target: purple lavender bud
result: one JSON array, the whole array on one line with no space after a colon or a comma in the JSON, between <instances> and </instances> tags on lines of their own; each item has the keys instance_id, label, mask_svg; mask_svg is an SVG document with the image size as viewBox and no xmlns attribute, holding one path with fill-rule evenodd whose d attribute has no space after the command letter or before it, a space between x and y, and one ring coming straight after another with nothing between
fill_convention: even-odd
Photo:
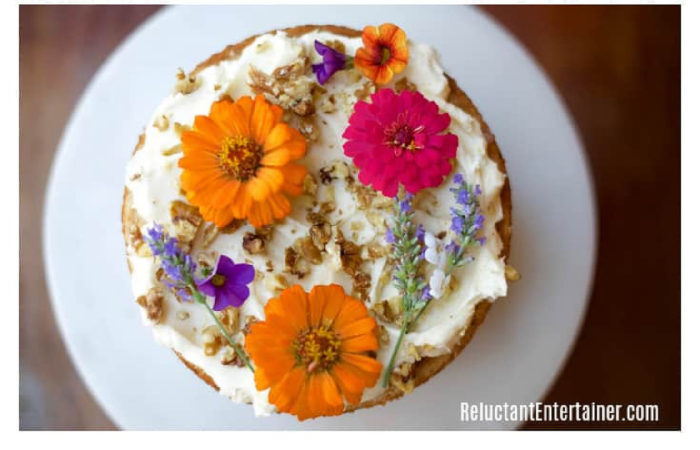
<instances>
[{"instance_id":1,"label":"purple lavender bud","mask_svg":"<svg viewBox=\"0 0 700 450\"><path fill-rule=\"evenodd\" d=\"M460 215L454 215L452 219L451 228L451 230L460 235L463 231L465 226L465 222L464 218Z\"/></svg>"},{"instance_id":2,"label":"purple lavender bud","mask_svg":"<svg viewBox=\"0 0 700 450\"><path fill-rule=\"evenodd\" d=\"M455 174L453 179L455 184L462 184L464 180L463 175L459 173Z\"/></svg>"},{"instance_id":3,"label":"purple lavender bud","mask_svg":"<svg viewBox=\"0 0 700 450\"><path fill-rule=\"evenodd\" d=\"M464 189L457 191L457 202L461 205L465 206L468 204L470 196L468 191Z\"/></svg>"},{"instance_id":4,"label":"purple lavender bud","mask_svg":"<svg viewBox=\"0 0 700 450\"><path fill-rule=\"evenodd\" d=\"M425 233L425 229L423 225L421 224L419 224L416 231L416 236L420 242L423 242L424 241Z\"/></svg>"},{"instance_id":5,"label":"purple lavender bud","mask_svg":"<svg viewBox=\"0 0 700 450\"><path fill-rule=\"evenodd\" d=\"M480 214L479 213L476 217L474 224L474 228L475 230L479 230L483 228L484 218L484 216Z\"/></svg>"},{"instance_id":6,"label":"purple lavender bud","mask_svg":"<svg viewBox=\"0 0 700 450\"><path fill-rule=\"evenodd\" d=\"M482 189L481 191L480 185L476 185L474 189L474 193L477 197L478 196L482 194Z\"/></svg>"},{"instance_id":7,"label":"purple lavender bud","mask_svg":"<svg viewBox=\"0 0 700 450\"><path fill-rule=\"evenodd\" d=\"M395 243L395 236L393 232L389 227L386 232L386 234L385 238L388 243L393 244Z\"/></svg>"},{"instance_id":8,"label":"purple lavender bud","mask_svg":"<svg viewBox=\"0 0 700 450\"><path fill-rule=\"evenodd\" d=\"M482 246L485 244L486 240L486 238L485 237L481 237L476 239L478 243L479 243L481 247Z\"/></svg>"},{"instance_id":9,"label":"purple lavender bud","mask_svg":"<svg viewBox=\"0 0 700 450\"><path fill-rule=\"evenodd\" d=\"M179 248L177 244L177 240L173 238L169 238L165 243L163 247L163 252L165 257L169 257L171 258L176 256L179 252Z\"/></svg>"},{"instance_id":10,"label":"purple lavender bud","mask_svg":"<svg viewBox=\"0 0 700 450\"><path fill-rule=\"evenodd\" d=\"M421 296L421 300L426 302L430 300L431 299L430 292L430 288L431 287L427 286L423 289Z\"/></svg>"},{"instance_id":11,"label":"purple lavender bud","mask_svg":"<svg viewBox=\"0 0 700 450\"><path fill-rule=\"evenodd\" d=\"M454 241L449 242L445 247L445 251L454 255L456 255L459 249L459 245Z\"/></svg>"},{"instance_id":12,"label":"purple lavender bud","mask_svg":"<svg viewBox=\"0 0 700 450\"><path fill-rule=\"evenodd\" d=\"M317 40L316 40L314 44L316 51L322 56L322 63L312 65L312 70L314 74L316 74L318 82L323 85L327 82L334 73L345 68L347 58L345 54L341 53L330 47L323 44Z\"/></svg>"}]
</instances>

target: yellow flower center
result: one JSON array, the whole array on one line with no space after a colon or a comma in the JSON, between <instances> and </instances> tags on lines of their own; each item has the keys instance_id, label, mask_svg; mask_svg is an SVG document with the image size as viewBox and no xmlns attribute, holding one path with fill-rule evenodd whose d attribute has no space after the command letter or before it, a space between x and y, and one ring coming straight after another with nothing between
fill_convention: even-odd
<instances>
[{"instance_id":1,"label":"yellow flower center","mask_svg":"<svg viewBox=\"0 0 700 450\"><path fill-rule=\"evenodd\" d=\"M262 147L247 137L238 135L231 137L227 137L222 141L221 148L218 154L218 158L220 166L228 175L241 181L245 181L254 176L260 164L263 154Z\"/></svg>"},{"instance_id":2,"label":"yellow flower center","mask_svg":"<svg viewBox=\"0 0 700 450\"><path fill-rule=\"evenodd\" d=\"M381 58L380 65L383 65L387 63L391 56L391 51L389 47L383 46L381 48Z\"/></svg>"},{"instance_id":3,"label":"yellow flower center","mask_svg":"<svg viewBox=\"0 0 700 450\"><path fill-rule=\"evenodd\" d=\"M216 274L212 277L211 282L214 286L219 287L223 286L225 284L226 278L224 275Z\"/></svg>"},{"instance_id":4,"label":"yellow flower center","mask_svg":"<svg viewBox=\"0 0 700 450\"><path fill-rule=\"evenodd\" d=\"M298 363L304 366L309 373L316 371L327 370L338 361L341 342L337 334L326 325L323 325L318 327L310 328L300 333L292 345L294 353Z\"/></svg>"}]
</instances>

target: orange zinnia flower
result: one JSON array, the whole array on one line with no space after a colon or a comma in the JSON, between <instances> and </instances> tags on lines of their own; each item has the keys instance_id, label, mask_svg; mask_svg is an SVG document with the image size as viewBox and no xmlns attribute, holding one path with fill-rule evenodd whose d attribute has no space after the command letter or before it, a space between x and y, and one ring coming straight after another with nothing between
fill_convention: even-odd
<instances>
[{"instance_id":1,"label":"orange zinnia flower","mask_svg":"<svg viewBox=\"0 0 700 450\"><path fill-rule=\"evenodd\" d=\"M398 74L406 67L409 55L405 32L395 24L386 23L378 27L374 26L365 26L362 35L363 46L356 51L354 62L355 66L359 68L364 75L378 84L386 84L390 82L394 74Z\"/></svg>"},{"instance_id":2,"label":"orange zinnia flower","mask_svg":"<svg viewBox=\"0 0 700 450\"><path fill-rule=\"evenodd\" d=\"M227 98L213 103L208 116L196 116L192 130L183 132L181 138L184 156L178 162L183 171L180 183L190 203L198 207L204 219L213 222L220 228L228 224L235 218L248 220L256 228L285 217L291 210L290 202L286 195L299 195L302 191L302 183L306 173L306 167L292 163L306 153L306 141L299 131L282 122L282 109L268 102L259 94L254 100L248 96L241 97L235 102Z\"/></svg>"},{"instance_id":3,"label":"orange zinnia flower","mask_svg":"<svg viewBox=\"0 0 700 450\"><path fill-rule=\"evenodd\" d=\"M258 390L270 389L268 399L279 411L294 414L301 420L314 417L342 414L344 408L343 396L349 404L359 404L364 388L374 386L381 372L381 364L367 353L377 351L378 343L376 333L377 325L361 301L347 295L340 285L316 286L307 294L298 284L284 290L279 297L271 299L265 307L265 321L253 323L246 338L245 347L255 364L255 382Z\"/></svg>"}]
</instances>

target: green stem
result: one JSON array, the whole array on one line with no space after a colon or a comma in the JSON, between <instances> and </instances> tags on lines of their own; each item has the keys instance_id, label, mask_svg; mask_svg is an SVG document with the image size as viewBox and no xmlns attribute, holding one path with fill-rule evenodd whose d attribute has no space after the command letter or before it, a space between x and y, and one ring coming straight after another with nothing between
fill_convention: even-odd
<instances>
[{"instance_id":1,"label":"green stem","mask_svg":"<svg viewBox=\"0 0 700 450\"><path fill-rule=\"evenodd\" d=\"M407 332L409 320L408 319L408 314L404 313L403 324L396 344L389 362L385 370L382 382L382 387L386 388L394 368L395 361L404 336Z\"/></svg>"},{"instance_id":2,"label":"green stem","mask_svg":"<svg viewBox=\"0 0 700 450\"><path fill-rule=\"evenodd\" d=\"M221 323L213 310L206 301L205 297L202 295L193 283L188 283L188 286L193 293L195 300L205 306L211 317L213 318L219 329L232 347L238 356L253 373L254 369L249 360L241 348L233 340L229 333L225 329L222 323Z\"/></svg>"}]
</instances>

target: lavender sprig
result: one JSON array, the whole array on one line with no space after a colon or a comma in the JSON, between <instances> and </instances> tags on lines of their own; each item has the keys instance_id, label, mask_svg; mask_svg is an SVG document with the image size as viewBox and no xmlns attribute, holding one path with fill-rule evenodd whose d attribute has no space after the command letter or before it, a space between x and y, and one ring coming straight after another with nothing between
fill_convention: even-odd
<instances>
[{"instance_id":1,"label":"lavender sprig","mask_svg":"<svg viewBox=\"0 0 700 450\"><path fill-rule=\"evenodd\" d=\"M382 385L386 387L392 374L398 350L412 320L413 315L420 311L425 302L427 283L419 274L419 267L424 257L424 251L422 237L425 233L422 227L416 227L413 222L412 195L407 193L402 200L396 197L394 204L394 214L395 218L393 226L387 232L387 241L392 244L393 251L396 261L393 279L394 285L401 295L403 313L402 328L383 377Z\"/></svg>"},{"instance_id":2,"label":"lavender sprig","mask_svg":"<svg viewBox=\"0 0 700 450\"><path fill-rule=\"evenodd\" d=\"M180 298L186 301L194 300L204 306L217 325L223 335L239 357L252 372L254 370L248 358L238 344L236 344L207 302L205 297L198 288L195 276L197 265L188 253L182 251L176 238L170 236L164 232L162 226L156 223L148 230L145 239L155 257L160 259L160 263L166 274L165 284L168 288L178 294ZM205 269L200 272L206 277L212 269Z\"/></svg>"},{"instance_id":3,"label":"lavender sprig","mask_svg":"<svg viewBox=\"0 0 700 450\"><path fill-rule=\"evenodd\" d=\"M444 248L445 255L444 259L429 253L429 261L437 266L431 278L431 288L430 297L422 306L409 326L409 330L419 319L427 307L432 298L439 296L442 292L432 292L436 285L440 284L443 289L447 285L455 268L460 267L474 260L473 256L467 256L468 248L475 245L484 245L485 237L477 237L478 232L483 228L484 217L481 213L479 199L482 192L479 185L472 186L466 182L461 174L455 174L454 179L454 185L450 190L454 195L456 206L450 209L452 218L451 223L451 230L455 236ZM437 253L437 248L428 248L428 252Z\"/></svg>"}]
</instances>

